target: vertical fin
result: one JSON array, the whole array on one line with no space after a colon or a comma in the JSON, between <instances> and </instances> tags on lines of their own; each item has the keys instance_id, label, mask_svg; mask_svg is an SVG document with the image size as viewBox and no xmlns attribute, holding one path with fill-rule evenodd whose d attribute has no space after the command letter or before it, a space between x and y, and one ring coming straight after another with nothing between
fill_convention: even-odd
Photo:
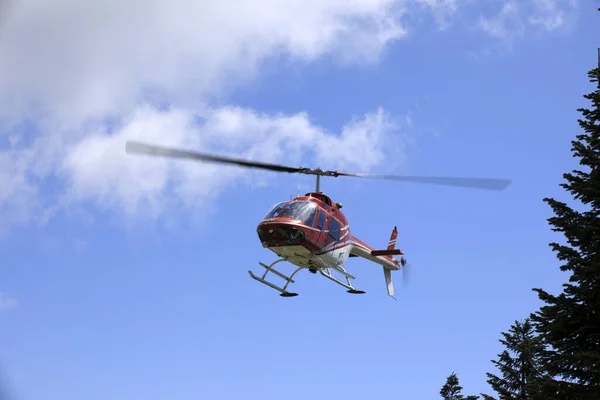
<instances>
[{"instance_id":1,"label":"vertical fin","mask_svg":"<svg viewBox=\"0 0 600 400\"><path fill-rule=\"evenodd\" d=\"M397 300L394 296L394 290L391 272L392 271L383 267L386 284L387 292L389 296ZM389 244L388 242L387 250L394 250L396 245L396 241L398 234L397 227L395 226L391 234Z\"/></svg>"},{"instance_id":2,"label":"vertical fin","mask_svg":"<svg viewBox=\"0 0 600 400\"><path fill-rule=\"evenodd\" d=\"M392 279L391 270L384 268L383 268L386 284L387 291L388 295L396 300L397 300L394 296L394 289Z\"/></svg>"},{"instance_id":3,"label":"vertical fin","mask_svg":"<svg viewBox=\"0 0 600 400\"><path fill-rule=\"evenodd\" d=\"M394 227L394 228L391 235L390 240L388 244L387 250L391 250L395 249L396 241L396 239L398 235L397 227Z\"/></svg>"}]
</instances>

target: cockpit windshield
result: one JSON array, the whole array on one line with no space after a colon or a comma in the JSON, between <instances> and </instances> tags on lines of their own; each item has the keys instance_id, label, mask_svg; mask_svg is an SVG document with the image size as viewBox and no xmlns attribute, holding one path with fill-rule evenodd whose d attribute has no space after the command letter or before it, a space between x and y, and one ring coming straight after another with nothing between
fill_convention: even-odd
<instances>
[{"instance_id":1,"label":"cockpit windshield","mask_svg":"<svg viewBox=\"0 0 600 400\"><path fill-rule=\"evenodd\" d=\"M281 202L274 205L265 216L264 219L266 219L278 217L281 210L287 203L288 202Z\"/></svg>"},{"instance_id":2,"label":"cockpit windshield","mask_svg":"<svg viewBox=\"0 0 600 400\"><path fill-rule=\"evenodd\" d=\"M300 220L303 223L309 226L312 226L314 222L317 210L317 206L314 202L306 201L292 201L290 202L285 202L279 203L272 207L265 217L265 219L279 217L288 217Z\"/></svg>"}]
</instances>

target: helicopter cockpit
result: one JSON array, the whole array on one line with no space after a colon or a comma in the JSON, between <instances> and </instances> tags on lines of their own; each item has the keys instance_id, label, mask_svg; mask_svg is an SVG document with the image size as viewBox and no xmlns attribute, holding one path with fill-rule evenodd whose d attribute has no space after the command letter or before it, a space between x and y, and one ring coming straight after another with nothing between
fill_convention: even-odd
<instances>
[{"instance_id":1,"label":"helicopter cockpit","mask_svg":"<svg viewBox=\"0 0 600 400\"><path fill-rule=\"evenodd\" d=\"M287 217L296 219L309 226L313 225L316 215L318 207L314 202L308 201L299 201L296 200L288 202L281 202L273 206L269 211L264 218L265 219L280 217Z\"/></svg>"}]
</instances>

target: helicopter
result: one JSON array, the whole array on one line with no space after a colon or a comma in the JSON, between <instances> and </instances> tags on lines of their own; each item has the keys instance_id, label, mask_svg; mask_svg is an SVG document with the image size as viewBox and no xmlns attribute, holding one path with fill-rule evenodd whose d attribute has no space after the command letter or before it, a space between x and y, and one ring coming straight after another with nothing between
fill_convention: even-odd
<instances>
[{"instance_id":1,"label":"helicopter","mask_svg":"<svg viewBox=\"0 0 600 400\"><path fill-rule=\"evenodd\" d=\"M391 271L406 270L407 264L403 251L395 246L398 234L397 226L393 229L386 249L376 249L351 234L347 217L341 212L342 204L334 201L320 190L320 177L347 177L370 178L495 190L504 190L512 181L505 179L444 177L426 177L348 173L317 168L294 167L253 161L149 144L138 141L127 141L125 153L132 154L219 163L279 172L306 174L316 176L316 187L314 191L273 205L257 226L256 232L263 247L274 253L280 258L268 265L259 261L265 272L259 277L249 269L248 274L255 280L278 291L282 297L293 297L299 294L287 290L288 286L295 282L293 278L300 271L305 269L314 274L318 273L345 288L349 294L364 294L365 292L354 287L351 281L356 279L344 267L349 258L360 257L382 267L388 296L395 298ZM282 262L288 262L297 268L288 276L273 267ZM282 279L286 283L281 287L266 279L269 273ZM342 275L341 279L334 276L333 271Z\"/></svg>"}]
</instances>

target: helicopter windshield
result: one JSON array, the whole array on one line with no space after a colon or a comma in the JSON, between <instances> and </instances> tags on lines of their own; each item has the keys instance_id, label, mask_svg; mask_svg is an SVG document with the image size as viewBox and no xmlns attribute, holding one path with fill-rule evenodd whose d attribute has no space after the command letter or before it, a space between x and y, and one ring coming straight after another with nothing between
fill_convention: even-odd
<instances>
[{"instance_id":1,"label":"helicopter windshield","mask_svg":"<svg viewBox=\"0 0 600 400\"><path fill-rule=\"evenodd\" d=\"M307 201L292 201L288 203L284 202L274 205L265 217L265 219L277 217L288 217L300 220L303 223L309 226L313 225L316 216L317 206L315 203Z\"/></svg>"},{"instance_id":2,"label":"helicopter windshield","mask_svg":"<svg viewBox=\"0 0 600 400\"><path fill-rule=\"evenodd\" d=\"M263 219L266 219L278 217L281 210L287 203L288 202L281 202L274 205L265 216Z\"/></svg>"}]
</instances>

